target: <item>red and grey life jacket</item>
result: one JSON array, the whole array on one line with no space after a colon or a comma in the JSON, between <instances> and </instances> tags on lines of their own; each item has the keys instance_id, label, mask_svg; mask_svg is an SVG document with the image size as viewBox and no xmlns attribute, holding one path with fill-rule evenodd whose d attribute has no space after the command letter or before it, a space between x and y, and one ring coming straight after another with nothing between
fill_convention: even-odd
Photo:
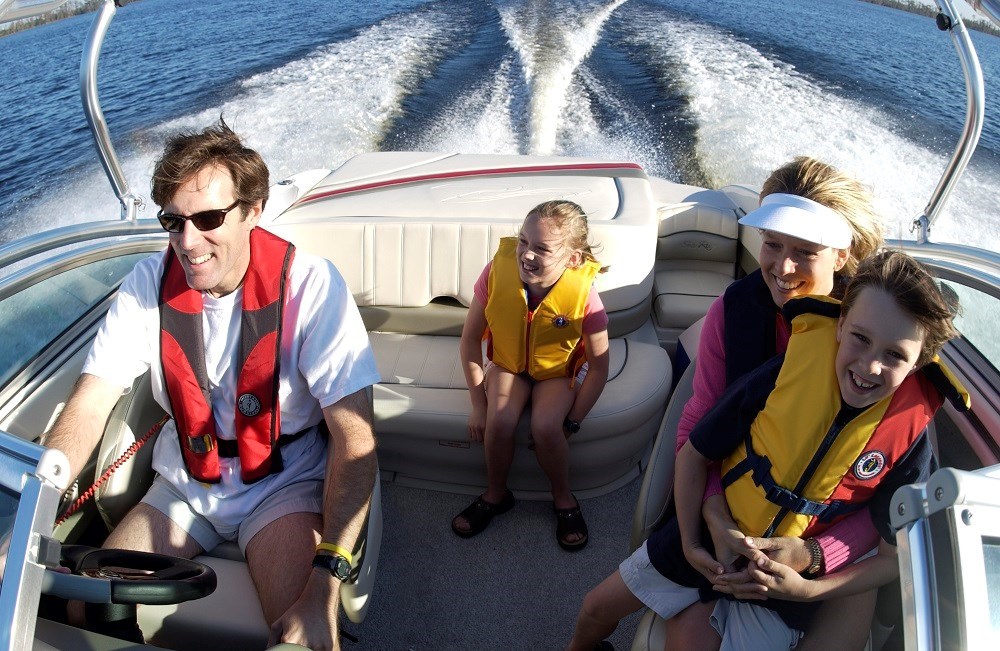
<instances>
[{"instance_id":1,"label":"red and grey life jacket","mask_svg":"<svg viewBox=\"0 0 1000 651\"><path fill-rule=\"evenodd\" d=\"M221 479L219 456L238 456L241 463L241 480L246 483L255 482L282 469L278 439L280 435L280 413L278 391L282 317L294 248L292 244L260 228L254 228L250 236L250 264L244 278L243 287L235 418L236 454L231 450L232 442L218 439L210 399L203 330L203 293L189 287L183 269L171 247L166 250L160 297L160 354L165 383L185 465L191 476L201 482L218 483Z\"/></svg>"}]
</instances>

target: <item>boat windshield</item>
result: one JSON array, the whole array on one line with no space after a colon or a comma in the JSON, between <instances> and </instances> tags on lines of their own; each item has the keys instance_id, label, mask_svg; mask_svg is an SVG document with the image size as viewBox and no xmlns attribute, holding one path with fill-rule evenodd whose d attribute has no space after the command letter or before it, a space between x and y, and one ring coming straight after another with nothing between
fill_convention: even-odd
<instances>
[{"instance_id":1,"label":"boat windshield","mask_svg":"<svg viewBox=\"0 0 1000 651\"><path fill-rule=\"evenodd\" d=\"M138 253L100 260L56 274L0 301L0 330L4 333L5 343L0 349L0 386L5 384L18 373L48 345L111 295L124 277L146 253Z\"/></svg>"}]
</instances>

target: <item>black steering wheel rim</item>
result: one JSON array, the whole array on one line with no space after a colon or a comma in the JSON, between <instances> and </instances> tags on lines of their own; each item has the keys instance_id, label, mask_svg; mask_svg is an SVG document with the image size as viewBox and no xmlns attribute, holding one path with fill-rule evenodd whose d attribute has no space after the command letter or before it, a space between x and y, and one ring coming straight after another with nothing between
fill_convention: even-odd
<instances>
[{"instance_id":1,"label":"black steering wheel rim","mask_svg":"<svg viewBox=\"0 0 1000 651\"><path fill-rule=\"evenodd\" d=\"M115 549L100 549L75 545L63 545L61 560L74 574L108 582L110 586L111 604L128 604L169 605L201 598L211 594L216 588L217 578L213 569L199 562L155 553Z\"/></svg>"}]
</instances>

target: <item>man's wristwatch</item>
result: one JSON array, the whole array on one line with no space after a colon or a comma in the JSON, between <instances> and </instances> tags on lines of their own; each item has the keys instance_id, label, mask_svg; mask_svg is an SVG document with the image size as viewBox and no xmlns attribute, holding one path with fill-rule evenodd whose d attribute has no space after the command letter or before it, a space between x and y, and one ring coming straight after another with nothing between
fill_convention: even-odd
<instances>
[{"instance_id":1,"label":"man's wristwatch","mask_svg":"<svg viewBox=\"0 0 1000 651\"><path fill-rule=\"evenodd\" d=\"M810 564L801 574L806 578L814 578L820 575L823 562L823 554L821 546L815 538L808 538L805 542L807 548L810 554Z\"/></svg>"},{"instance_id":2,"label":"man's wristwatch","mask_svg":"<svg viewBox=\"0 0 1000 651\"><path fill-rule=\"evenodd\" d=\"M581 426L580 422L571 419L567 416L564 420L563 426L569 434L575 434L580 430Z\"/></svg>"},{"instance_id":3,"label":"man's wristwatch","mask_svg":"<svg viewBox=\"0 0 1000 651\"><path fill-rule=\"evenodd\" d=\"M338 554L318 554L313 557L312 567L325 569L329 571L333 577L341 581L345 580L349 577L351 570L351 563L344 557Z\"/></svg>"}]
</instances>

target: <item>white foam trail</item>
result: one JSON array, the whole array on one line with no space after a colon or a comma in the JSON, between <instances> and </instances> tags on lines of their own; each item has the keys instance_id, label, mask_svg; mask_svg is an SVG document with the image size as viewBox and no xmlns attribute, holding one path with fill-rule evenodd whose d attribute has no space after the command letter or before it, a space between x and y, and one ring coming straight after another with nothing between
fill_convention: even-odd
<instances>
[{"instance_id":1,"label":"white foam trail","mask_svg":"<svg viewBox=\"0 0 1000 651\"><path fill-rule=\"evenodd\" d=\"M554 152L559 125L567 103L567 95L574 73L595 45L601 33L601 29L614 10L627 0L613 0L607 4L588 11L571 3L555 8L550 3L530 0L519 5L507 4L499 7L501 22L512 48L518 53L530 93L529 124L529 154L549 155Z\"/></svg>"},{"instance_id":2,"label":"white foam trail","mask_svg":"<svg viewBox=\"0 0 1000 651\"><path fill-rule=\"evenodd\" d=\"M457 30L442 9L396 16L361 31L351 39L326 46L303 58L241 81L241 89L230 101L157 126L125 150L120 149L123 169L135 193L148 196L151 171L166 136L181 130L198 130L216 121L220 114L266 159L274 181L307 169L334 167L357 153L378 149L378 143L400 112L403 100L433 65ZM41 228L117 217L120 211L102 171L93 168L66 183L63 189L35 201L12 222L28 232ZM140 216L151 217L156 208L146 207Z\"/></svg>"},{"instance_id":3,"label":"white foam trail","mask_svg":"<svg viewBox=\"0 0 1000 651\"><path fill-rule=\"evenodd\" d=\"M416 149L430 151L452 151L460 153L519 154L519 140L512 116L512 106L513 97L511 73L511 57L504 57L493 76L488 76L441 111L435 121L419 139Z\"/></svg>"},{"instance_id":4,"label":"white foam trail","mask_svg":"<svg viewBox=\"0 0 1000 651\"><path fill-rule=\"evenodd\" d=\"M814 156L857 176L873 188L878 209L886 220L888 237L912 239L909 228L914 218L921 213L946 164L946 158L893 132L892 119L874 108L832 94L789 65L769 59L759 51L718 30L689 22L681 23L665 15L652 20L648 15L641 31L634 29L631 37L650 51L669 77L678 79L690 100L690 109L698 123L697 155L710 179L717 185L739 183L759 186L771 170L798 155ZM995 250L1000 244L1000 220L982 218L999 213L1000 184L988 173L972 164L960 180L931 236L933 240L964 243Z\"/></svg>"}]
</instances>

